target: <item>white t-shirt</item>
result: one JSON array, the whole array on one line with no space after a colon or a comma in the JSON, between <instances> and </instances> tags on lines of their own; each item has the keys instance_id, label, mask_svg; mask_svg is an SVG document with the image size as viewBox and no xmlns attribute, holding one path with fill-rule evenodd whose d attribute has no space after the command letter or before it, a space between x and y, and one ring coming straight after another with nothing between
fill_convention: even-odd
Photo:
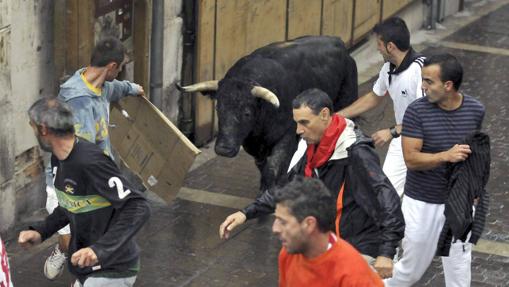
<instances>
[{"instance_id":1,"label":"white t-shirt","mask_svg":"<svg viewBox=\"0 0 509 287\"><path fill-rule=\"evenodd\" d=\"M405 111L409 104L413 102L414 100L423 96L421 85L422 85L421 68L425 57L418 57L409 65L407 69L397 74L390 74L391 80L389 85L389 77L390 63L386 61L379 73L379 76L373 87L373 92L378 96L385 96L387 92L393 100L396 124L401 125Z\"/></svg>"}]
</instances>

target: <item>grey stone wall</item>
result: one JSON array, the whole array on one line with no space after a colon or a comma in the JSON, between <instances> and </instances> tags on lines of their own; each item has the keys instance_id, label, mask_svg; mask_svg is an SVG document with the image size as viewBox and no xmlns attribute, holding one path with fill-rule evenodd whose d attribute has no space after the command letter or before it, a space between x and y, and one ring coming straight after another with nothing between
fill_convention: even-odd
<instances>
[{"instance_id":1,"label":"grey stone wall","mask_svg":"<svg viewBox=\"0 0 509 287\"><path fill-rule=\"evenodd\" d=\"M26 111L36 99L45 96L55 95L55 86L53 60L53 1L37 0L22 0L18 1L0 1L0 178L0 230L4 230L10 227L17 221L44 205L45 195L43 188L43 160L38 148L37 142L29 125Z\"/></svg>"},{"instance_id":2,"label":"grey stone wall","mask_svg":"<svg viewBox=\"0 0 509 287\"><path fill-rule=\"evenodd\" d=\"M11 28L9 2L1 1L0 4L0 93L0 122L1 126L0 131L0 230L10 222L13 222L14 214L9 207L14 204L13 176L14 172L14 143L12 118L10 112L12 109L12 102L10 96L11 85L10 68L10 44Z\"/></svg>"}]
</instances>

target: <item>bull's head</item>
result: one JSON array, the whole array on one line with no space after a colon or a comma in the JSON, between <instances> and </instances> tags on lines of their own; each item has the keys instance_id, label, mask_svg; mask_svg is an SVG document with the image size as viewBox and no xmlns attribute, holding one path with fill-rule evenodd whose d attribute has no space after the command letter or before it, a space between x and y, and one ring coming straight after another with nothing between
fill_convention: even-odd
<instances>
[{"instance_id":1,"label":"bull's head","mask_svg":"<svg viewBox=\"0 0 509 287\"><path fill-rule=\"evenodd\" d=\"M215 152L219 155L227 157L233 157L237 155L241 145L246 137L248 136L255 126L260 107L255 99L259 98L264 100L276 107L279 107L279 101L276 95L266 88L243 81L231 79L225 79L220 82L216 81L209 81L183 87L176 86L182 91L187 92L199 92L212 98L217 99L216 109L217 109L219 129L215 147Z\"/></svg>"}]
</instances>

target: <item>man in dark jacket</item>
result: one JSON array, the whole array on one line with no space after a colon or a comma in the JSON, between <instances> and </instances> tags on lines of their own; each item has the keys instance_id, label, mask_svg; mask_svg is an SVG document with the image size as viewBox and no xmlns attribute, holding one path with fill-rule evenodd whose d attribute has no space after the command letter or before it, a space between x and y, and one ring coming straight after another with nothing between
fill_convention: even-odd
<instances>
[{"instance_id":1,"label":"man in dark jacket","mask_svg":"<svg viewBox=\"0 0 509 287\"><path fill-rule=\"evenodd\" d=\"M73 286L122 286L133 286L139 267L139 249L134 240L134 236L148 219L150 212L149 206L142 193L131 188L130 184L124 179L117 167L110 157L106 155L100 147L74 135L74 123L72 113L68 105L55 99L40 99L33 104L29 111L30 122L42 150L52 153L51 162L53 181L59 204L45 220L35 224L27 230L21 232L18 241L23 247L27 248L39 243L50 237L61 228L69 223L71 232L71 239L68 252L68 266L72 274L77 277L79 282Z\"/></svg>"},{"instance_id":2,"label":"man in dark jacket","mask_svg":"<svg viewBox=\"0 0 509 287\"><path fill-rule=\"evenodd\" d=\"M325 92L315 89L310 89L300 94L293 102L293 111L294 119L297 124L297 133L302 138L288 168L288 179L290 180L296 175L318 178L326 185L335 196L337 209L335 230L337 234L355 247L371 263L383 278L392 277L392 261L398 242L402 239L405 226L398 195L381 168L371 140L356 129L352 121L331 113L333 104ZM251 204L242 210L227 217L220 227L220 237L228 238L231 231L245 221L274 211L273 190L267 190Z\"/></svg>"}]
</instances>

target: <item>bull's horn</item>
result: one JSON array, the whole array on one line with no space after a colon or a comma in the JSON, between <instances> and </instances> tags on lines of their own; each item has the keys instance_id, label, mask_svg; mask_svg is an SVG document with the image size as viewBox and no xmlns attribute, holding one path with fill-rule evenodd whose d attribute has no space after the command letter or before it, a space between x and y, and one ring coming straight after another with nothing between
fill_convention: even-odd
<instances>
[{"instance_id":1,"label":"bull's horn","mask_svg":"<svg viewBox=\"0 0 509 287\"><path fill-rule=\"evenodd\" d=\"M209 81L206 81L183 87L177 84L177 88L181 91L189 93L193 92L212 91L217 91L218 87L218 80L213 80Z\"/></svg>"},{"instance_id":2,"label":"bull's horn","mask_svg":"<svg viewBox=\"0 0 509 287\"><path fill-rule=\"evenodd\" d=\"M269 90L260 86L254 86L251 91L251 94L256 97L258 97L267 101L274 105L277 109L280 105L279 100L275 94Z\"/></svg>"}]
</instances>

